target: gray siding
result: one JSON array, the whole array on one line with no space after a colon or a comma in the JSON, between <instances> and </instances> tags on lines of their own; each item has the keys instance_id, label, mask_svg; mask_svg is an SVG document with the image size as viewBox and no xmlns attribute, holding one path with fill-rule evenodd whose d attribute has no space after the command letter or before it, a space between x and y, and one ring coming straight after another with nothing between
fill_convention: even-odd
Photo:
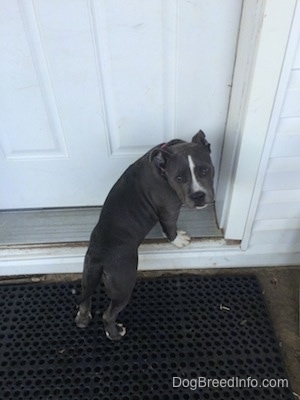
<instances>
[{"instance_id":1,"label":"gray siding","mask_svg":"<svg viewBox=\"0 0 300 400\"><path fill-rule=\"evenodd\" d=\"M300 39L291 71L289 80L277 127L262 191L254 223L250 241L250 247L253 251L256 247L265 247L268 252L273 252L275 257L277 253L283 253L294 254L300 251Z\"/></svg>"}]
</instances>

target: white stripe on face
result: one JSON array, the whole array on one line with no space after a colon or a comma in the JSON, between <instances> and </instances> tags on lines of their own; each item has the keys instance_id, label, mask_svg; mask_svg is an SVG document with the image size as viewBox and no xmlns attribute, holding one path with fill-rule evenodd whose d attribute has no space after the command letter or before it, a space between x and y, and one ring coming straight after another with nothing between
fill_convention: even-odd
<instances>
[{"instance_id":1,"label":"white stripe on face","mask_svg":"<svg viewBox=\"0 0 300 400\"><path fill-rule=\"evenodd\" d=\"M197 180L196 178L194 168L195 170L195 165L191 156L192 155L188 155L188 161L191 174L192 178L192 191L193 193L199 191L205 192L205 190Z\"/></svg>"}]
</instances>

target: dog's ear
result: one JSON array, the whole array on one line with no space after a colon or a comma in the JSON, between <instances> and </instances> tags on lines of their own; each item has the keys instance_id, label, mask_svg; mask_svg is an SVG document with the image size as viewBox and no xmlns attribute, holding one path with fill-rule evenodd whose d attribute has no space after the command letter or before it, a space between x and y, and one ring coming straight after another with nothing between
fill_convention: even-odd
<instances>
[{"instance_id":1,"label":"dog's ear","mask_svg":"<svg viewBox=\"0 0 300 400\"><path fill-rule=\"evenodd\" d=\"M206 139L206 137L203 131L201 130L192 138L192 142L195 143L199 143L207 147L208 151L211 152L210 147L210 145Z\"/></svg>"},{"instance_id":2,"label":"dog's ear","mask_svg":"<svg viewBox=\"0 0 300 400\"><path fill-rule=\"evenodd\" d=\"M165 171L166 165L169 158L172 157L172 153L171 153L168 151L161 148L157 148L153 150L152 150L149 156L149 161L151 162L153 161L158 168L162 171Z\"/></svg>"}]
</instances>

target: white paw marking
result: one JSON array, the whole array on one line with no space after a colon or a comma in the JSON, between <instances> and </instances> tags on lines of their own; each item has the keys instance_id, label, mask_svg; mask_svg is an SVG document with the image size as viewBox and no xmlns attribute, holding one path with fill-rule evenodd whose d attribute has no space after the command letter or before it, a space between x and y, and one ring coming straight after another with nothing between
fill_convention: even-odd
<instances>
[{"instance_id":1,"label":"white paw marking","mask_svg":"<svg viewBox=\"0 0 300 400\"><path fill-rule=\"evenodd\" d=\"M175 239L171 242L172 244L179 248L181 248L188 245L190 242L191 238L187 235L185 231L177 231L177 235Z\"/></svg>"},{"instance_id":2,"label":"white paw marking","mask_svg":"<svg viewBox=\"0 0 300 400\"><path fill-rule=\"evenodd\" d=\"M80 309L77 313L76 318L81 318L81 314ZM91 319L92 319L92 315L90 311L88 314L88 318Z\"/></svg>"},{"instance_id":3,"label":"white paw marking","mask_svg":"<svg viewBox=\"0 0 300 400\"><path fill-rule=\"evenodd\" d=\"M88 320L84 322L84 323L80 321L82 317L81 313L80 312L79 310L76 316L75 321L78 327L81 328L86 328L86 327L91 319L92 319L92 315L89 311L88 316Z\"/></svg>"},{"instance_id":4,"label":"white paw marking","mask_svg":"<svg viewBox=\"0 0 300 400\"><path fill-rule=\"evenodd\" d=\"M122 329L120 330L119 331L120 335L123 337L126 333L126 329L123 325L122 323L117 323L117 327Z\"/></svg>"},{"instance_id":5,"label":"white paw marking","mask_svg":"<svg viewBox=\"0 0 300 400\"><path fill-rule=\"evenodd\" d=\"M117 323L116 325L118 329L119 333L121 337L125 336L126 332L126 328L124 327L122 323ZM111 340L111 337L108 331L105 330L106 337Z\"/></svg>"}]
</instances>

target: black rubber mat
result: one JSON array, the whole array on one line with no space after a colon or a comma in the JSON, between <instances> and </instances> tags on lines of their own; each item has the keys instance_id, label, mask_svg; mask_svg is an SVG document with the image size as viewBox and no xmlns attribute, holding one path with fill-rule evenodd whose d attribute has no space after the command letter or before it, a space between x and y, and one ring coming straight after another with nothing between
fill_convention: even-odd
<instances>
[{"instance_id":1,"label":"black rubber mat","mask_svg":"<svg viewBox=\"0 0 300 400\"><path fill-rule=\"evenodd\" d=\"M76 295L79 291L79 283L53 284L1 285L0 293L0 398L7 400L103 400L118 399L122 400L257 399L293 399L287 380L280 353L259 286L254 277L174 277L138 281L130 304L120 316L127 329L127 334L121 342L111 342L105 337L101 319L102 312L108 302L102 290L95 294L93 308L94 319L86 330L79 330L74 323Z\"/></svg>"}]
</instances>

